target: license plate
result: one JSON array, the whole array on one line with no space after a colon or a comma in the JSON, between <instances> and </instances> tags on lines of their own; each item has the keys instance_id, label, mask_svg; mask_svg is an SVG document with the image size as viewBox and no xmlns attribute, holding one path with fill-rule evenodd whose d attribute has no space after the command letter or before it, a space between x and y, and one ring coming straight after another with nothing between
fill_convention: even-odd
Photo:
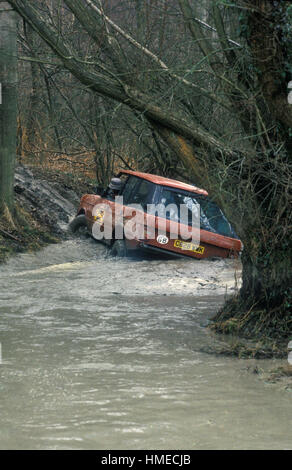
<instances>
[{"instance_id":1,"label":"license plate","mask_svg":"<svg viewBox=\"0 0 292 470\"><path fill-rule=\"evenodd\" d=\"M174 243L174 247L179 248L182 250L191 251L196 253L203 254L205 249L205 247L196 245L190 242L185 242L181 240L175 240Z\"/></svg>"}]
</instances>

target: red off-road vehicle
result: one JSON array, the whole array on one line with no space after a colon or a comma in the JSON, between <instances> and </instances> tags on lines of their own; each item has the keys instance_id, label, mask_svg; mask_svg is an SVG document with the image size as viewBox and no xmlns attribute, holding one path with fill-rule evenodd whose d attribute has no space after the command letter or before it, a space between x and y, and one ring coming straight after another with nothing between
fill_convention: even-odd
<instances>
[{"instance_id":1,"label":"red off-road vehicle","mask_svg":"<svg viewBox=\"0 0 292 470\"><path fill-rule=\"evenodd\" d=\"M204 190L182 182L155 175L125 170L121 170L117 177L113 178L108 188L98 194L87 194L82 197L75 219L70 224L71 229L75 232L82 226L86 226L91 235L111 247L113 254L119 256L125 256L139 250L153 254L157 253L174 256L185 256L194 258L227 257L237 256L242 249L242 245L230 224L218 206L208 198L208 193ZM193 230L194 212L198 213L198 204L200 209L199 214L199 226ZM147 210L162 206L169 209L163 214ZM199 234L199 242L194 241L194 232L197 240ZM184 207L184 219L182 215L182 207Z\"/></svg>"}]
</instances>

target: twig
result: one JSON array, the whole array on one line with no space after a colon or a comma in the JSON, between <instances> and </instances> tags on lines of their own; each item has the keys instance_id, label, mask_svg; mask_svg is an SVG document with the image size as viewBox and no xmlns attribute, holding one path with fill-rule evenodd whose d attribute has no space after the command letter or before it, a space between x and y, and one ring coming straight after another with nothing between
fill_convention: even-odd
<instances>
[{"instance_id":1,"label":"twig","mask_svg":"<svg viewBox=\"0 0 292 470\"><path fill-rule=\"evenodd\" d=\"M0 228L0 231L9 237L17 241L20 241L18 238L4 230L5 229Z\"/></svg>"}]
</instances>

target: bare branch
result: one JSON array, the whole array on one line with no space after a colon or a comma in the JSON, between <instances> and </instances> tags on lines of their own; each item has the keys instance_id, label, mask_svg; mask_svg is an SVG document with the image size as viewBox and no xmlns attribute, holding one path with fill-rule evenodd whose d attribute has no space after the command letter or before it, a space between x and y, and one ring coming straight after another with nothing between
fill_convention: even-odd
<instances>
[{"instance_id":1,"label":"bare branch","mask_svg":"<svg viewBox=\"0 0 292 470\"><path fill-rule=\"evenodd\" d=\"M168 75L182 83L187 86L192 88L201 94L207 97L230 111L232 111L228 105L227 101L221 100L218 96L211 92L199 86L172 72L169 68L164 61L163 61L156 55L147 48L143 46L131 36L127 33L115 23L107 16L105 14L102 9L98 8L91 0L85 0L88 5L96 12L117 32L125 39L136 48L140 50L144 54L157 64L159 65L161 69L168 73ZM66 3L69 3L68 0L65 0ZM72 0L69 1L72 3Z\"/></svg>"},{"instance_id":2,"label":"bare branch","mask_svg":"<svg viewBox=\"0 0 292 470\"><path fill-rule=\"evenodd\" d=\"M198 22L194 20L195 17L192 9L189 3L189 0L178 0L180 5L181 10L184 19L188 26L192 36L198 44L202 52L207 59L212 69L216 72L222 69L222 64L218 63L218 59L214 53L213 49L208 41L201 31L201 23L199 27ZM216 61L213 60L215 56Z\"/></svg>"},{"instance_id":3,"label":"bare branch","mask_svg":"<svg viewBox=\"0 0 292 470\"><path fill-rule=\"evenodd\" d=\"M219 33L218 29L216 29L209 25L205 22L195 17L193 17L193 20L199 24L203 27L213 32L218 33ZM235 46L242 48L243 46L239 43L231 39L226 36L226 41Z\"/></svg>"},{"instance_id":4,"label":"bare branch","mask_svg":"<svg viewBox=\"0 0 292 470\"><path fill-rule=\"evenodd\" d=\"M229 48L228 39L225 30L221 13L216 0L213 0L212 5L212 9L218 37L221 44L222 50L227 60L230 65L234 65L236 58L236 56L234 50Z\"/></svg>"},{"instance_id":5,"label":"bare branch","mask_svg":"<svg viewBox=\"0 0 292 470\"><path fill-rule=\"evenodd\" d=\"M79 58L72 54L68 45L63 38L61 42L54 29L40 14L40 13L25 0L9 0L9 2L31 25L55 52L61 58L64 65L77 79L89 88L100 94L111 98L130 107L132 109L143 113L147 119L152 120L162 127L165 127L179 135L191 140L195 145L199 146L203 145L207 148L224 153L232 158L237 155L237 151L230 148L223 142L206 131L199 125L184 118L180 114L175 114L168 109L158 105L155 97L148 95L129 85L122 86L121 83L95 70L93 71L84 64L80 64Z\"/></svg>"}]
</instances>

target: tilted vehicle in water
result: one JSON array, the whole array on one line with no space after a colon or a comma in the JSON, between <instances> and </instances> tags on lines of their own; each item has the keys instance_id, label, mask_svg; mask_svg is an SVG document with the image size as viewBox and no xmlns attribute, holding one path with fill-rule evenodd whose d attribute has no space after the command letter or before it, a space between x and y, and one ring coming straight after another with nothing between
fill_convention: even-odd
<instances>
[{"instance_id":1,"label":"tilted vehicle in water","mask_svg":"<svg viewBox=\"0 0 292 470\"><path fill-rule=\"evenodd\" d=\"M106 190L100 190L100 194L87 194L82 197L76 216L70 224L71 229L75 232L82 226L86 226L94 238L103 242L111 248L114 255L123 256L139 251L175 256L185 256L199 259L214 257L237 257L242 248L241 242L221 210L208 196L207 192L192 185L155 175L127 170L121 170Z\"/></svg>"}]
</instances>

